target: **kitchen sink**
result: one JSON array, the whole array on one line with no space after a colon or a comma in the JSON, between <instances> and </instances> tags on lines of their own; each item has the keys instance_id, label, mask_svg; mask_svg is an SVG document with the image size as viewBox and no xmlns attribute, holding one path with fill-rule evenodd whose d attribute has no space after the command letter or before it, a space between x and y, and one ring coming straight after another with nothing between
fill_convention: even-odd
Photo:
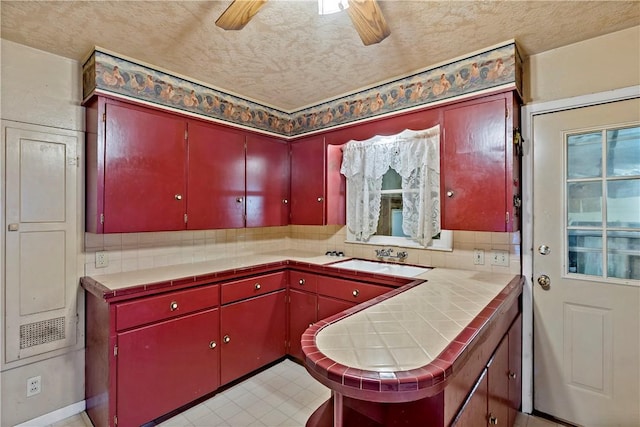
<instances>
[{"instance_id":1,"label":"kitchen sink","mask_svg":"<svg viewBox=\"0 0 640 427\"><path fill-rule=\"evenodd\" d=\"M420 267L400 264L396 264L372 261L356 259L351 259L331 264L336 267L353 270L404 277L414 277L431 270L431 268L425 267Z\"/></svg>"}]
</instances>

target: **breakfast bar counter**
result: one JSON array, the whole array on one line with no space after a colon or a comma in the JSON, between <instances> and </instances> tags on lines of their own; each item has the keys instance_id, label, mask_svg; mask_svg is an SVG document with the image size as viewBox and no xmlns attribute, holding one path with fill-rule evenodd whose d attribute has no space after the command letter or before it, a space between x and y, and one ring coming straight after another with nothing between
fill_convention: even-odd
<instances>
[{"instance_id":1,"label":"breakfast bar counter","mask_svg":"<svg viewBox=\"0 0 640 427\"><path fill-rule=\"evenodd\" d=\"M502 341L512 329L511 352L504 350L507 365L494 384L499 382L511 387L502 400L506 421L519 408L520 368L520 302L523 280L520 276L436 268L420 276L428 281L417 286L408 286L378 297L368 308L356 307L310 326L303 336L302 341L306 367L310 374L333 391L332 398L311 417L306 426L376 425L412 425L433 426L464 425L466 403L474 397L474 391ZM481 423L497 421L496 415L489 410L471 416Z\"/></svg>"}]
</instances>

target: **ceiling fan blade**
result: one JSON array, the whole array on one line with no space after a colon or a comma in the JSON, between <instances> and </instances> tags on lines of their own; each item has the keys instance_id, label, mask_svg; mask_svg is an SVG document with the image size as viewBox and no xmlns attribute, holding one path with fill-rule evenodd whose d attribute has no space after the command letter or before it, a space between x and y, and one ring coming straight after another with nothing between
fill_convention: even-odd
<instances>
[{"instance_id":1,"label":"ceiling fan blade","mask_svg":"<svg viewBox=\"0 0 640 427\"><path fill-rule=\"evenodd\" d=\"M390 35L390 30L384 18L376 0L348 0L349 6L347 10L353 24L365 46L378 43Z\"/></svg>"},{"instance_id":2,"label":"ceiling fan blade","mask_svg":"<svg viewBox=\"0 0 640 427\"><path fill-rule=\"evenodd\" d=\"M215 22L216 25L226 30L239 30L243 28L261 8L267 0L234 0Z\"/></svg>"}]
</instances>

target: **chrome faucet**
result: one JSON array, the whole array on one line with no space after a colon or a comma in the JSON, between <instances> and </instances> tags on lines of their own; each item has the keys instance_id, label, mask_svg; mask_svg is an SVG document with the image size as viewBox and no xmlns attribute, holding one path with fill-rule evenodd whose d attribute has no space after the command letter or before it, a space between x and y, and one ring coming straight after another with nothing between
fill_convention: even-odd
<instances>
[{"instance_id":1,"label":"chrome faucet","mask_svg":"<svg viewBox=\"0 0 640 427\"><path fill-rule=\"evenodd\" d=\"M377 249L376 251L375 249L376 256L380 258L385 257L389 257L393 256L391 254L393 251L393 249Z\"/></svg>"},{"instance_id":2,"label":"chrome faucet","mask_svg":"<svg viewBox=\"0 0 640 427\"><path fill-rule=\"evenodd\" d=\"M402 251L398 252L394 255L391 253L393 253L393 249L389 248L390 249L379 249L375 250L376 256L376 257L381 258L395 258L401 261L405 260L407 258L408 254L406 251Z\"/></svg>"},{"instance_id":3,"label":"chrome faucet","mask_svg":"<svg viewBox=\"0 0 640 427\"><path fill-rule=\"evenodd\" d=\"M402 251L397 253L396 253L395 257L399 259L399 260L403 260L407 258L408 254L406 251Z\"/></svg>"}]
</instances>

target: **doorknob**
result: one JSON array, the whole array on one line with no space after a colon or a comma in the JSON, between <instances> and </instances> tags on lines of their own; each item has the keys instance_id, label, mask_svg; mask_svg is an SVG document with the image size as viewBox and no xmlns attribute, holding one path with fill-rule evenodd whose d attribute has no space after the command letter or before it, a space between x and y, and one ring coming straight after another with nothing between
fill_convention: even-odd
<instances>
[{"instance_id":1,"label":"doorknob","mask_svg":"<svg viewBox=\"0 0 640 427\"><path fill-rule=\"evenodd\" d=\"M551 280L548 275L542 274L544 275L540 275L537 279L538 284L542 287L542 289L546 291L550 289L551 281Z\"/></svg>"},{"instance_id":2,"label":"doorknob","mask_svg":"<svg viewBox=\"0 0 640 427\"><path fill-rule=\"evenodd\" d=\"M543 244L538 247L538 252L542 255L548 255L551 251L550 247L546 245Z\"/></svg>"}]
</instances>

